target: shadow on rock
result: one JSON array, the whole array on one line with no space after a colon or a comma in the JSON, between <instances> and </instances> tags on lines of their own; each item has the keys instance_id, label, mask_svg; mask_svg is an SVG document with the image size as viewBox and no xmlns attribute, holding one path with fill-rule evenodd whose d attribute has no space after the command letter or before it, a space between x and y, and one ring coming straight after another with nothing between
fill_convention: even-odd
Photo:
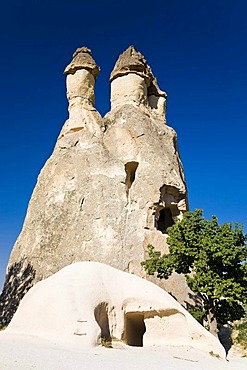
<instances>
[{"instance_id":1,"label":"shadow on rock","mask_svg":"<svg viewBox=\"0 0 247 370\"><path fill-rule=\"evenodd\" d=\"M4 286L0 298L0 328L6 327L10 322L12 318L18 307L21 300L30 288L32 287L35 276L35 271L30 264L24 265L24 261L21 260L10 267L6 276Z\"/></svg>"}]
</instances>

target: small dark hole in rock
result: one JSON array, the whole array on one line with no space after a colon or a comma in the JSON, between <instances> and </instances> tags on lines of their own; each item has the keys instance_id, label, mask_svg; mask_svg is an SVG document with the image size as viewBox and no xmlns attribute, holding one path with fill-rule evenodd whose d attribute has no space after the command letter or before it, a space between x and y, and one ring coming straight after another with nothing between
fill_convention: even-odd
<instances>
[{"instance_id":1,"label":"small dark hole in rock","mask_svg":"<svg viewBox=\"0 0 247 370\"><path fill-rule=\"evenodd\" d=\"M174 219L173 221L172 214L170 208L162 208L159 213L159 219L158 217L156 228L159 230L163 233L167 233L167 228L173 225L174 223Z\"/></svg>"},{"instance_id":2,"label":"small dark hole in rock","mask_svg":"<svg viewBox=\"0 0 247 370\"><path fill-rule=\"evenodd\" d=\"M134 162L129 162L125 164L126 179L125 182L127 188L127 192L128 191L135 180L135 176L137 168L139 164L140 163L136 162L132 161Z\"/></svg>"}]
</instances>

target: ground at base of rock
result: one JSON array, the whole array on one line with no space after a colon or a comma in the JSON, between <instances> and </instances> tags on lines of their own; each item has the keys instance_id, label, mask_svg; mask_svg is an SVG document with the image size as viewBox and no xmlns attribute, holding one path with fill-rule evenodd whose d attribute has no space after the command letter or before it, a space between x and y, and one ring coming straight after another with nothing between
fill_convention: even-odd
<instances>
[{"instance_id":1,"label":"ground at base of rock","mask_svg":"<svg viewBox=\"0 0 247 370\"><path fill-rule=\"evenodd\" d=\"M30 336L20 336L3 332L0 335L0 370L29 370L33 369L40 370L91 369L96 370L101 369L116 370L114 369L122 370L126 369L131 370L143 370L147 369L164 370L191 370L195 369L200 370L243 370L247 368L247 358L242 358L230 353L228 361L216 358L204 352L188 347L176 347L168 346L161 348L158 347L154 348L130 347L120 343L113 343L113 348L107 348L99 347L91 349L86 349L78 350L68 346L64 347L58 346L55 342L51 342Z\"/></svg>"}]
</instances>

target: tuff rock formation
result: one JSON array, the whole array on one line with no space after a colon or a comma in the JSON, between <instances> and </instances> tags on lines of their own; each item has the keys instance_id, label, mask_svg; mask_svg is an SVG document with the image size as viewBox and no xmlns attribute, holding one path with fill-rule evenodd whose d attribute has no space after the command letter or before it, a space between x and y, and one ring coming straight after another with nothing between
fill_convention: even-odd
<instances>
[{"instance_id":1,"label":"tuff rock formation","mask_svg":"<svg viewBox=\"0 0 247 370\"><path fill-rule=\"evenodd\" d=\"M12 302L20 299L13 286L18 285L18 290L25 294L27 287L55 273L65 266L78 261L90 260L105 263L119 269L141 276L145 275L140 263L146 256L146 246L150 243L164 251L169 251L166 242L166 229L188 209L186 184L177 145L177 137L175 131L166 124L166 93L160 90L151 70L143 56L131 46L119 57L111 74L111 110L103 119L94 107L94 83L100 69L94 61L90 50L84 47L76 50L72 61L65 69L67 80L67 95L69 103L69 118L65 123L59 136L53 152L41 172L31 198L22 230L15 244L9 260L7 277L0 302L2 324L7 324L11 318L8 313L13 311ZM154 278L150 279L164 287L181 301L187 299L188 291L183 277L174 275L167 281L162 282ZM13 266L21 263L22 267L17 275ZM32 280L25 272L28 268L32 273ZM11 292L6 299L6 291Z\"/></svg>"},{"instance_id":2,"label":"tuff rock formation","mask_svg":"<svg viewBox=\"0 0 247 370\"><path fill-rule=\"evenodd\" d=\"M153 284L138 277L118 270L104 264L93 262L79 262L67 266L55 274L37 284L26 294L5 333L41 337L63 345L69 344L80 349L86 346L95 346L102 343L114 346L115 341L122 341L131 346L149 347L170 345L179 346L190 346L225 358L225 350L217 339L199 324L178 302L162 289Z\"/></svg>"}]
</instances>

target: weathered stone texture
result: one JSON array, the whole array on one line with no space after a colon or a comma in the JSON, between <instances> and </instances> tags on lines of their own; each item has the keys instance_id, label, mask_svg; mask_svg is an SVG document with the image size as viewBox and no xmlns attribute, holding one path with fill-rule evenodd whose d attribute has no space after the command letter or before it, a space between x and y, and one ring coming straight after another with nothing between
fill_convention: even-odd
<instances>
[{"instance_id":1,"label":"weathered stone texture","mask_svg":"<svg viewBox=\"0 0 247 370\"><path fill-rule=\"evenodd\" d=\"M66 67L64 72L66 75L75 73L76 71L81 69L85 69L91 72L95 79L100 71L99 67L96 63L92 57L92 54L90 49L86 47L82 47L77 49L73 55L73 58L70 64Z\"/></svg>"},{"instance_id":2,"label":"weathered stone texture","mask_svg":"<svg viewBox=\"0 0 247 370\"><path fill-rule=\"evenodd\" d=\"M129 73L134 73L139 75L144 78L147 85L149 86L154 77L150 67L147 63L143 55L135 50L134 46L131 46L121 54L118 59L110 76L111 83L115 78L125 75Z\"/></svg>"},{"instance_id":3,"label":"weathered stone texture","mask_svg":"<svg viewBox=\"0 0 247 370\"><path fill-rule=\"evenodd\" d=\"M41 171L29 205L23 229L13 249L9 263L9 268L19 260L25 261L34 269L36 282L49 276L72 262L90 260L106 263L121 270L144 276L140 262L145 259L145 252L148 242L167 252L165 229L188 209L186 184L177 146L177 137L175 131L165 124L165 106L166 94L160 90L141 54L134 52L132 47L127 53L132 55L130 64L116 65L112 75L112 109L103 119L94 107L94 87L95 73L83 61L77 69L75 60L67 69L67 94L69 102L69 117L61 131L53 153ZM183 302L186 295L184 282L175 276L162 284ZM150 104L150 96L163 99L159 106ZM149 85L154 81L149 95L147 81Z\"/></svg>"}]
</instances>

